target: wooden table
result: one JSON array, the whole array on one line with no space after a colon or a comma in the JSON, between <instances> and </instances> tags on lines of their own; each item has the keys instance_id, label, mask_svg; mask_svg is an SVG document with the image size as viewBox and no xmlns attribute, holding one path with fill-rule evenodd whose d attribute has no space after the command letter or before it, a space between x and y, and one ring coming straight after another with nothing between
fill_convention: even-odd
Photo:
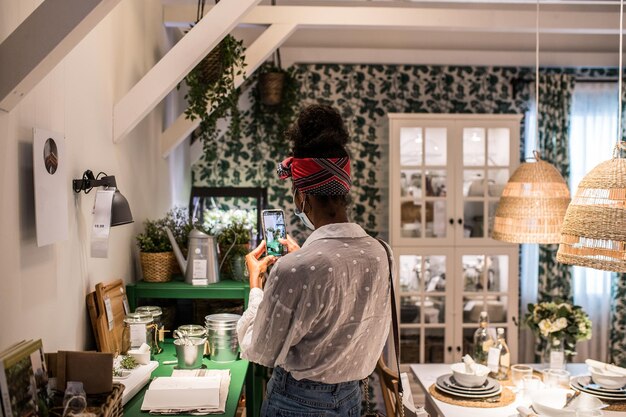
<instances>
[{"instance_id":1,"label":"wooden table","mask_svg":"<svg viewBox=\"0 0 626 417\"><path fill-rule=\"evenodd\" d=\"M229 369L231 374L231 379L225 413L216 415L228 417L234 417L244 384L247 373L252 371L247 360L240 359L231 363L215 363L204 357L203 364L209 369ZM155 356L155 359L159 361L159 365L156 370L152 372L152 377L163 376L170 376L175 365L163 365L162 362L167 361L176 360L174 345L170 339L163 346L163 352ZM149 412L142 412L141 407L145 393L148 387L147 385L124 406L124 416L134 417L143 416L150 416ZM179 416L186 416L182 414L176 414Z\"/></svg>"},{"instance_id":2,"label":"wooden table","mask_svg":"<svg viewBox=\"0 0 626 417\"><path fill-rule=\"evenodd\" d=\"M529 404L522 399L518 397L514 403L506 407L490 408L471 408L458 406L445 403L433 398L429 393L428 388L435 383L437 378L442 375L447 373L451 373L449 364L413 364L411 368L425 394L425 407L427 412L433 417L519 417L516 408L521 405L528 406ZM587 374L587 366L584 364L568 364L567 369L573 376ZM626 416L626 412L618 412L604 411L604 416L609 417L622 417ZM540 366L530 365L538 368Z\"/></svg>"}]
</instances>

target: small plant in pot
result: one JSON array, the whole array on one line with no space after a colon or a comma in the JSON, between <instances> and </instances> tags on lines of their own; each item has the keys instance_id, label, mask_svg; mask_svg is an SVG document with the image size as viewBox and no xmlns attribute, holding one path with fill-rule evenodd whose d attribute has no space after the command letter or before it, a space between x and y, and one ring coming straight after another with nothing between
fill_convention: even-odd
<instances>
[{"instance_id":1,"label":"small plant in pot","mask_svg":"<svg viewBox=\"0 0 626 417\"><path fill-rule=\"evenodd\" d=\"M224 210L212 209L206 211L204 217L204 226L205 230L211 231L216 235L220 253L220 279L230 279L238 281L243 281L246 276L245 256L250 250L250 243L252 234L256 227L257 216L255 210Z\"/></svg>"},{"instance_id":2,"label":"small plant in pot","mask_svg":"<svg viewBox=\"0 0 626 417\"><path fill-rule=\"evenodd\" d=\"M171 281L175 260L171 245L164 229L165 223L164 219L159 220L146 220L144 223L144 232L137 235L136 240L140 250L140 258L143 274L143 280L147 282L166 282Z\"/></svg>"}]
</instances>

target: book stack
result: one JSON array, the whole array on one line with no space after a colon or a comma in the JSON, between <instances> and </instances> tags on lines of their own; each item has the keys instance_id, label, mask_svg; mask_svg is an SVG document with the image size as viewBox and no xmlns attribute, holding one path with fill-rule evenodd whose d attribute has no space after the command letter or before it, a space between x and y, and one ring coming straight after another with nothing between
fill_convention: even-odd
<instances>
[{"instance_id":1,"label":"book stack","mask_svg":"<svg viewBox=\"0 0 626 417\"><path fill-rule=\"evenodd\" d=\"M41 340L24 340L0 351L0 417L37 416L46 414L47 385L48 379Z\"/></svg>"}]
</instances>

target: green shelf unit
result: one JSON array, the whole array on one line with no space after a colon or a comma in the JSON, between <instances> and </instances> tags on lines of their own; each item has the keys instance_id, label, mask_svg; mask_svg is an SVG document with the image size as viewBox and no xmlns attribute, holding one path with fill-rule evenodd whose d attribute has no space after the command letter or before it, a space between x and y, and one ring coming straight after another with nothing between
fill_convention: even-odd
<instances>
[{"instance_id":1,"label":"green shelf unit","mask_svg":"<svg viewBox=\"0 0 626 417\"><path fill-rule=\"evenodd\" d=\"M240 359L231 363L215 363L204 357L203 364L208 369L229 369L231 374L231 379L225 413L216 415L228 417L234 417L236 413L238 403L246 378L247 374L252 372L250 364L247 360ZM151 377L170 376L172 373L175 365L163 365L162 362L167 361L176 360L174 345L171 339L165 342L163 348L163 352L155 356L155 359L159 361L159 365L153 372ZM145 393L148 387L147 385L124 406L124 416L132 417L141 416L150 416L149 412L142 412L141 407ZM184 414L177 414L177 416L188 416Z\"/></svg>"},{"instance_id":2,"label":"green shelf unit","mask_svg":"<svg viewBox=\"0 0 626 417\"><path fill-rule=\"evenodd\" d=\"M130 308L134 311L140 298L171 299L244 299L244 308L247 308L250 288L248 282L240 282L227 280L205 286L194 286L176 279L169 282L149 282L139 281L126 286L128 299Z\"/></svg>"},{"instance_id":3,"label":"green shelf unit","mask_svg":"<svg viewBox=\"0 0 626 417\"><path fill-rule=\"evenodd\" d=\"M244 310L248 306L250 286L248 282L243 282L227 280L205 286L195 286L185 283L183 276L175 276L171 282L148 282L140 281L126 285L127 296L130 308L133 312L138 304L138 300L142 298L165 299L244 299ZM251 363L245 379L246 385L247 415L251 417L258 417L263 399L263 386L266 378L263 367Z\"/></svg>"}]
</instances>

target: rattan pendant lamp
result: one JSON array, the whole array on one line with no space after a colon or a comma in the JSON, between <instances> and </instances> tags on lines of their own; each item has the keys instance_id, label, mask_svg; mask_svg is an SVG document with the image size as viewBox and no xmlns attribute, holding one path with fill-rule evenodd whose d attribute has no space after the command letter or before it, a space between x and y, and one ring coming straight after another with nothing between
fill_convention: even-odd
<instances>
[{"instance_id":1,"label":"rattan pendant lamp","mask_svg":"<svg viewBox=\"0 0 626 417\"><path fill-rule=\"evenodd\" d=\"M493 239L514 243L536 243L547 244L560 242L560 233L562 224L570 199L569 191L565 181L559 172L554 166L540 158L539 152L535 150L530 161L522 163L511 176L503 191L502 195L496 210L492 235ZM536 26L536 68L535 91L535 111L537 123L535 149L539 149L539 130L538 126L539 114L539 1L537 1Z\"/></svg>"},{"instance_id":2,"label":"rattan pendant lamp","mask_svg":"<svg viewBox=\"0 0 626 417\"><path fill-rule=\"evenodd\" d=\"M613 158L598 165L583 178L572 202L567 210L562 230L561 242L557 255L557 262L616 272L626 272L626 160L621 157L622 152L626 147L622 139L622 30L623 0L620 0L620 19L618 112L618 131L616 144L613 151Z\"/></svg>"}]
</instances>

